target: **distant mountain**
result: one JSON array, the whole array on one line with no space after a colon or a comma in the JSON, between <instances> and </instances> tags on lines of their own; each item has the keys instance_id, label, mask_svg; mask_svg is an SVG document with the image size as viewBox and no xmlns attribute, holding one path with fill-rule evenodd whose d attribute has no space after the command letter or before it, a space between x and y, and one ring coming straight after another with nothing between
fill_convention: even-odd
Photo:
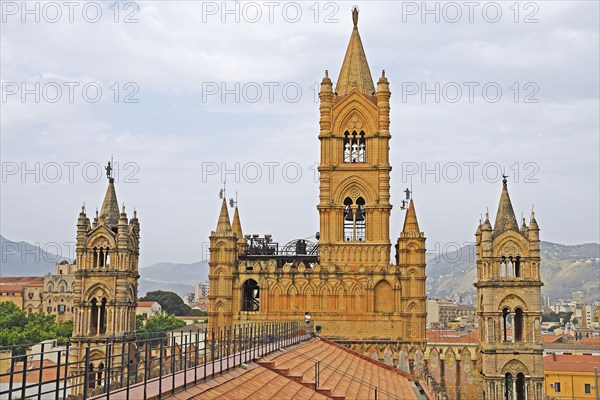
<instances>
[{"instance_id":1,"label":"distant mountain","mask_svg":"<svg viewBox=\"0 0 600 400\"><path fill-rule=\"evenodd\" d=\"M541 270L543 283L542 294L554 298L569 298L573 291L582 290L587 301L600 300L600 244L593 243L569 246L547 242L541 242ZM458 250L444 254L430 257L427 262L427 295L433 297L443 297L458 293L476 293L473 284L476 278L474 245L468 245ZM208 262L202 261L189 264L163 262L140 268L140 276L138 292L141 298L147 292L157 290L169 290L181 295L193 292L195 283L208 280ZM46 251L39 247L25 242L14 242L0 235L0 276L41 276L55 271L55 264L66 258Z\"/></svg>"},{"instance_id":2,"label":"distant mountain","mask_svg":"<svg viewBox=\"0 0 600 400\"><path fill-rule=\"evenodd\" d=\"M588 301L600 300L600 244L594 243L570 246L541 241L541 274L543 283L542 294L553 299L562 298L570 298L571 292L580 290L584 292L584 298ZM468 245L456 251L431 257L427 262L427 296L438 297L449 296L454 293L475 293L474 283L476 278L475 261L475 245Z\"/></svg>"},{"instance_id":3,"label":"distant mountain","mask_svg":"<svg viewBox=\"0 0 600 400\"><path fill-rule=\"evenodd\" d=\"M26 242L14 242L0 235L0 276L42 276L48 273L54 273L56 264L65 259L72 261L65 257L43 250L44 247L53 249L57 249L58 247L48 245L40 247Z\"/></svg>"},{"instance_id":4,"label":"distant mountain","mask_svg":"<svg viewBox=\"0 0 600 400\"><path fill-rule=\"evenodd\" d=\"M195 288L195 283L201 282L208 279L208 263L203 261L190 264L172 263L160 263L145 267L141 267L139 271L140 275L138 290L138 294L141 298L146 292L157 290L163 290L172 291L178 294L182 295L193 292Z\"/></svg>"}]
</instances>

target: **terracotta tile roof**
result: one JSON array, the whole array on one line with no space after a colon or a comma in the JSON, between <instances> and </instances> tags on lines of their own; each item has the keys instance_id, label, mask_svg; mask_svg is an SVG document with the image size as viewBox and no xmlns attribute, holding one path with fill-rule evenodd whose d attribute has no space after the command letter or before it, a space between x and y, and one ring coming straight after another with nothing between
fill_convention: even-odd
<instances>
[{"instance_id":1,"label":"terracotta tile roof","mask_svg":"<svg viewBox=\"0 0 600 400\"><path fill-rule=\"evenodd\" d=\"M343 396L347 399L363 399L374 397L375 388L378 388L378 398L382 400L398 398L405 399L417 399L413 386L405 374L400 373L394 368L373 360L332 342L324 340L313 340L295 348L291 348L282 354L266 357L266 361L274 361L274 369L288 374L291 379L297 379L304 383L315 383L315 362L320 361L319 388L329 389L331 395Z\"/></svg>"},{"instance_id":2,"label":"terracotta tile roof","mask_svg":"<svg viewBox=\"0 0 600 400\"><path fill-rule=\"evenodd\" d=\"M154 304L158 302L155 301L138 301L137 303L137 307L150 307Z\"/></svg>"},{"instance_id":3,"label":"terracotta tile roof","mask_svg":"<svg viewBox=\"0 0 600 400\"><path fill-rule=\"evenodd\" d=\"M236 369L187 390L187 396L180 393L169 398L173 400L228 399L234 400L243 399L361 399L374 398L376 387L379 400L398 399L418 399L411 376L400 372L396 369L355 352L342 346L324 339L313 339L303 343L283 349L261 359L255 364L249 364L249 370ZM320 366L319 387L315 388L315 365L318 360Z\"/></svg>"},{"instance_id":4,"label":"terracotta tile roof","mask_svg":"<svg viewBox=\"0 0 600 400\"><path fill-rule=\"evenodd\" d=\"M542 342L545 343L552 343L556 342L562 338L564 336L562 335L541 335Z\"/></svg>"},{"instance_id":5,"label":"terracotta tile roof","mask_svg":"<svg viewBox=\"0 0 600 400\"><path fill-rule=\"evenodd\" d=\"M312 389L268 369L254 364L249 370L237 369L233 372L239 376L210 388L211 383L200 385L199 389L205 386L206 391L192 398L195 399L219 399L228 400L259 399L307 399L324 400L329 398L327 396L317 393Z\"/></svg>"},{"instance_id":6,"label":"terracotta tile roof","mask_svg":"<svg viewBox=\"0 0 600 400\"><path fill-rule=\"evenodd\" d=\"M24 288L24 286L16 285L0 285L0 292L21 292Z\"/></svg>"},{"instance_id":7,"label":"terracotta tile roof","mask_svg":"<svg viewBox=\"0 0 600 400\"><path fill-rule=\"evenodd\" d=\"M44 280L44 276L40 277L0 277L0 287L6 285L13 285L26 286L32 283L39 283L43 284Z\"/></svg>"},{"instance_id":8,"label":"terracotta tile roof","mask_svg":"<svg viewBox=\"0 0 600 400\"><path fill-rule=\"evenodd\" d=\"M592 338L583 338L579 341L582 343L596 344L600 345L600 337L594 337Z\"/></svg>"},{"instance_id":9,"label":"terracotta tile roof","mask_svg":"<svg viewBox=\"0 0 600 400\"><path fill-rule=\"evenodd\" d=\"M544 357L544 371L585 372L593 372L595 366L597 369L600 365L600 356L586 355L562 355L552 354Z\"/></svg>"}]
</instances>

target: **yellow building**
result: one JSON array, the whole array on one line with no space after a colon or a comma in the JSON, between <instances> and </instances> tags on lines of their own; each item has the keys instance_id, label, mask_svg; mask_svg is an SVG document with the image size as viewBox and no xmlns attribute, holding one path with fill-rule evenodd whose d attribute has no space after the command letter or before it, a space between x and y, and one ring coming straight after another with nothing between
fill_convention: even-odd
<instances>
[{"instance_id":1,"label":"yellow building","mask_svg":"<svg viewBox=\"0 0 600 400\"><path fill-rule=\"evenodd\" d=\"M544 357L545 394L550 399L569 399L573 400L588 399L596 399L598 395L598 390L597 383L594 376L594 368L600 369L600 356L586 355L564 355L552 354Z\"/></svg>"},{"instance_id":2,"label":"yellow building","mask_svg":"<svg viewBox=\"0 0 600 400\"><path fill-rule=\"evenodd\" d=\"M391 260L390 222L392 206L390 202L390 92L388 80L383 71L375 87L357 27L359 10L353 9L353 29L335 88L327 72L321 82L320 96L320 193L317 208L320 218L320 233L317 244L303 239L281 246L270 237L244 236L237 207L231 224L227 205L224 199L216 229L210 234L209 289L209 322L212 327L244 322L279 321L302 321L306 311L310 312L314 323L322 327L322 335L344 341L362 351L375 346L381 355L388 344L396 357L402 345L423 347L425 343L426 302L425 291L425 235L419 229L413 200L409 202L403 229L396 243L395 259Z\"/></svg>"}]
</instances>

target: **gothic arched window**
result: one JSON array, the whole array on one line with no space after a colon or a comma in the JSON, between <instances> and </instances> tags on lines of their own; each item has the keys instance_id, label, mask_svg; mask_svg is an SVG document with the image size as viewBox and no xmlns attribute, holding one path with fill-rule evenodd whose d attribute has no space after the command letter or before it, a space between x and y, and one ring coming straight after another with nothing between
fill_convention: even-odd
<instances>
[{"instance_id":1,"label":"gothic arched window","mask_svg":"<svg viewBox=\"0 0 600 400\"><path fill-rule=\"evenodd\" d=\"M517 374L516 379L516 399L519 400L524 400L526 399L525 378L524 374L521 372Z\"/></svg>"},{"instance_id":2,"label":"gothic arched window","mask_svg":"<svg viewBox=\"0 0 600 400\"><path fill-rule=\"evenodd\" d=\"M516 308L515 312L514 321L514 335L515 341L519 342L523 340L523 310L520 308Z\"/></svg>"},{"instance_id":3,"label":"gothic arched window","mask_svg":"<svg viewBox=\"0 0 600 400\"><path fill-rule=\"evenodd\" d=\"M515 277L520 277L522 276L521 263L521 258L520 256L516 256L515 263L514 262L515 273Z\"/></svg>"},{"instance_id":4,"label":"gothic arched window","mask_svg":"<svg viewBox=\"0 0 600 400\"><path fill-rule=\"evenodd\" d=\"M260 298L259 285L254 279L250 279L244 282L242 292L242 311L259 311L260 307Z\"/></svg>"},{"instance_id":5,"label":"gothic arched window","mask_svg":"<svg viewBox=\"0 0 600 400\"><path fill-rule=\"evenodd\" d=\"M503 340L506 341L508 340L508 335L507 330L508 330L507 326L510 321L509 320L510 315L509 310L508 308L504 308L502 312L502 325L503 333L502 331L503 336Z\"/></svg>"},{"instance_id":6,"label":"gothic arched window","mask_svg":"<svg viewBox=\"0 0 600 400\"><path fill-rule=\"evenodd\" d=\"M344 163L366 163L366 145L365 134L362 130L359 134L355 131L351 132L346 131L344 134L343 151L343 157Z\"/></svg>"},{"instance_id":7,"label":"gothic arched window","mask_svg":"<svg viewBox=\"0 0 600 400\"><path fill-rule=\"evenodd\" d=\"M507 372L505 375L504 384L504 400L513 400L513 378L511 373Z\"/></svg>"},{"instance_id":8,"label":"gothic arched window","mask_svg":"<svg viewBox=\"0 0 600 400\"><path fill-rule=\"evenodd\" d=\"M344 237L344 241L348 242L353 241L357 241L362 242L366 241L366 224L365 201L361 196L356 201L355 205L351 198L347 197L344 201L344 214L343 219Z\"/></svg>"}]
</instances>

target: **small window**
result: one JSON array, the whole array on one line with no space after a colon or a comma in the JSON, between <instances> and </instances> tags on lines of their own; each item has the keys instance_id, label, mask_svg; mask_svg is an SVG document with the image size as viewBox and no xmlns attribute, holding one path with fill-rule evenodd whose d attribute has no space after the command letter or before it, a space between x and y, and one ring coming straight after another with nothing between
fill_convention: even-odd
<instances>
[{"instance_id":1,"label":"small window","mask_svg":"<svg viewBox=\"0 0 600 400\"><path fill-rule=\"evenodd\" d=\"M52 307L47 307L47 312L50 313L52 312Z\"/></svg>"},{"instance_id":2,"label":"small window","mask_svg":"<svg viewBox=\"0 0 600 400\"><path fill-rule=\"evenodd\" d=\"M30 292L29 294L28 292L28 295L29 299L33 299L34 294Z\"/></svg>"},{"instance_id":3,"label":"small window","mask_svg":"<svg viewBox=\"0 0 600 400\"><path fill-rule=\"evenodd\" d=\"M591 384L585 384L584 386L585 394L591 394Z\"/></svg>"},{"instance_id":4,"label":"small window","mask_svg":"<svg viewBox=\"0 0 600 400\"><path fill-rule=\"evenodd\" d=\"M554 390L556 393L560 393L561 391L560 382L555 382L554 385Z\"/></svg>"}]
</instances>

